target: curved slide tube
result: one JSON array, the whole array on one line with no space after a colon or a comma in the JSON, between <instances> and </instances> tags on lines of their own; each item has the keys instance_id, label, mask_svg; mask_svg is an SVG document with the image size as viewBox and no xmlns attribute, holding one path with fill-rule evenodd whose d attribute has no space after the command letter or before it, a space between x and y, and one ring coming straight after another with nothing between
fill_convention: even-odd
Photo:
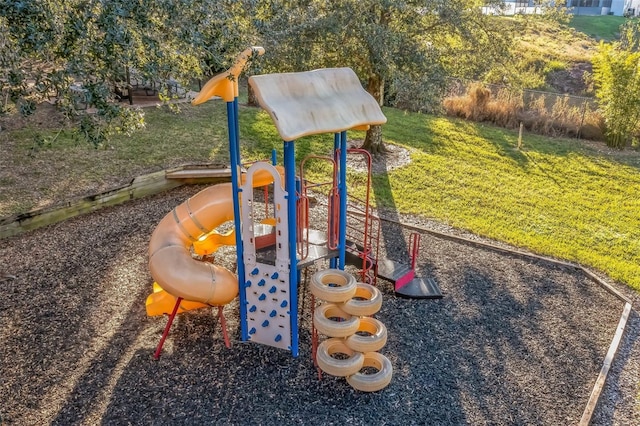
<instances>
[{"instance_id":1,"label":"curved slide tube","mask_svg":"<svg viewBox=\"0 0 640 426\"><path fill-rule=\"evenodd\" d=\"M206 188L175 208L161 220L152 234L149 246L149 266L152 277L155 281L153 293L146 299L146 309L149 316L170 314L178 297L183 297L178 313L213 305L224 305L233 300L238 294L238 281L236 276L223 267L194 259L191 254L192 246L195 253L200 255L214 253L221 245L235 245L234 230L223 234L214 230L224 222L233 220L232 183L223 183ZM270 174L259 171L253 175L252 187L260 187L272 183L273 179ZM281 176L285 170L281 167L275 166ZM241 179L244 183L245 175Z\"/></svg>"},{"instance_id":2,"label":"curved slide tube","mask_svg":"<svg viewBox=\"0 0 640 426\"><path fill-rule=\"evenodd\" d=\"M149 267L152 277L163 291L156 291L147 298L147 311L149 315L166 314L165 306L173 306L177 297L182 297L185 301L198 302L208 305L223 305L232 301L238 293L238 282L236 276L223 267L196 260L192 257L190 249L193 244L210 233L214 229L225 222L233 219L233 208L232 187L230 183L224 183L206 188L175 208L161 220L152 234L149 246Z\"/></svg>"}]
</instances>

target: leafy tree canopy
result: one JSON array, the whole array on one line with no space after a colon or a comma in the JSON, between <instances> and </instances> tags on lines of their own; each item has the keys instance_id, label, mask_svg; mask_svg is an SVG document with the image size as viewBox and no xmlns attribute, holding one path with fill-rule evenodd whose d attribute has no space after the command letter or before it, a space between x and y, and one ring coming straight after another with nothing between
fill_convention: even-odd
<instances>
[{"instance_id":1,"label":"leafy tree canopy","mask_svg":"<svg viewBox=\"0 0 640 426\"><path fill-rule=\"evenodd\" d=\"M431 94L441 88L447 75L477 75L493 61L492 56L504 50L504 35L499 31L494 18L482 14L481 6L487 2L475 0L344 0L328 2L320 0L274 0L261 6L259 15L265 24L262 30L265 38L264 42L273 59L271 65L274 69L294 71L318 67L349 66L363 79L369 92L381 102L388 82L387 92L398 101L405 99L421 99L423 106L428 99L437 99ZM379 127L375 125L367 134L365 147L373 152L383 149Z\"/></svg>"},{"instance_id":2,"label":"leafy tree canopy","mask_svg":"<svg viewBox=\"0 0 640 426\"><path fill-rule=\"evenodd\" d=\"M42 100L53 99L69 118L78 121L80 133L96 145L102 144L113 131L135 128L143 123L141 112L123 107L113 101L114 86L124 83L126 70L133 70L141 80L155 81L162 90L171 78L186 85L190 80L225 68L231 59L250 42L252 27L247 16L252 7L251 1L164 0L6 0L0 4L0 91L2 98L0 113L18 112L29 115ZM90 115L78 110L73 100L80 89L98 112Z\"/></svg>"}]
</instances>

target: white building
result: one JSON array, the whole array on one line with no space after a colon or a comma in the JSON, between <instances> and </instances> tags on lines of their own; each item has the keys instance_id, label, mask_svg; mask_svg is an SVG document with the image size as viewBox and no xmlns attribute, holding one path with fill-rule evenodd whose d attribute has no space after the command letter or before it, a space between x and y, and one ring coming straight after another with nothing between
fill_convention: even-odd
<instances>
[{"instance_id":1,"label":"white building","mask_svg":"<svg viewBox=\"0 0 640 426\"><path fill-rule=\"evenodd\" d=\"M567 6L573 14L580 15L607 15L626 16L624 15L640 16L640 0L566 0ZM504 14L508 15L519 14L534 14L541 13L540 1L530 0L504 0L505 6ZM499 12L490 8L486 8L485 13L497 13Z\"/></svg>"},{"instance_id":2,"label":"white building","mask_svg":"<svg viewBox=\"0 0 640 426\"><path fill-rule=\"evenodd\" d=\"M640 12L640 0L567 0L567 7L573 8L573 13L577 15L605 15L610 14L618 16L625 16L626 13L636 17Z\"/></svg>"}]
</instances>

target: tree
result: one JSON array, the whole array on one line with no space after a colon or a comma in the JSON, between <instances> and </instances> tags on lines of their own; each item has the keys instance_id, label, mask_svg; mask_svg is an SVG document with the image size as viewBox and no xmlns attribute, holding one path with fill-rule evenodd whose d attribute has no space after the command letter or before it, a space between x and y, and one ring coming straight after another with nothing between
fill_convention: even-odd
<instances>
[{"instance_id":1,"label":"tree","mask_svg":"<svg viewBox=\"0 0 640 426\"><path fill-rule=\"evenodd\" d=\"M0 114L20 113L28 115L43 101L54 97L56 104L77 125L78 133L98 146L115 131L129 131L144 124L141 111L123 107L114 100L114 86L123 84L127 70L135 70L141 79L158 82L161 93L168 95L168 81L173 78L186 85L191 80L225 67L233 57L249 43L252 30L248 16L253 1L164 0L6 0L0 4L0 92L3 96ZM77 107L74 99L80 94L98 110L95 114L88 114Z\"/></svg>"},{"instance_id":2,"label":"tree","mask_svg":"<svg viewBox=\"0 0 640 426\"><path fill-rule=\"evenodd\" d=\"M491 18L482 14L481 6L485 1L463 0L442 1L438 0L409 1L405 0L345 0L330 2L319 0L275 0L263 6L261 13L265 23L265 44L278 60L274 64L280 71L287 70L297 71L311 67L346 66L353 68L363 81L368 92L382 104L387 83L396 92L404 89L404 82L421 81L420 87L410 86L415 90L433 91L443 85L446 76L447 60L454 64L455 58L446 55L456 51L455 46L463 44L478 57L488 52L494 52L502 37L490 23ZM373 126L367 133L363 147L373 153L381 152L384 148L380 126Z\"/></svg>"},{"instance_id":3,"label":"tree","mask_svg":"<svg viewBox=\"0 0 640 426\"><path fill-rule=\"evenodd\" d=\"M630 142L634 134L640 131L640 52L638 48L640 44L640 22L633 20L626 23L622 28L620 41L609 44L601 43L596 54L593 58L594 73L593 78L596 85L596 94L606 125L605 135L608 146L622 149Z\"/></svg>"}]
</instances>

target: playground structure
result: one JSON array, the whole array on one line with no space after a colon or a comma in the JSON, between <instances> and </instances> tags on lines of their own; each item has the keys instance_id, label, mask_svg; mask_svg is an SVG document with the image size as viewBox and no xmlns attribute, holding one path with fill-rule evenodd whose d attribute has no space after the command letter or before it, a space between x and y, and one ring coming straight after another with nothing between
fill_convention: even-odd
<instances>
[{"instance_id":1,"label":"playground structure","mask_svg":"<svg viewBox=\"0 0 640 426\"><path fill-rule=\"evenodd\" d=\"M361 268L362 285L375 284L377 276L385 269L393 271L395 263L378 259L377 250L380 237L380 221L373 215L369 202L371 179L371 159L367 151L347 149L347 130L365 130L371 125L382 125L386 119L374 98L363 89L355 73L349 68L322 69L308 72L251 76L248 81L261 107L270 115L283 142L283 167L276 166L277 155L274 149L271 161L254 162L244 171L240 156L238 117L238 77L249 57L264 53L263 48L250 48L243 52L229 71L212 78L193 101L195 106L217 96L226 102L231 166L231 183L209 187L178 206L161 221L153 233L149 247L149 268L154 281L154 291L147 299L148 315L169 314L169 319L155 354L157 359L176 313L217 305L226 345L229 344L222 307L238 295L241 339L289 350L294 357L298 356L298 289L301 270L324 258L330 263L330 271L342 271L349 260ZM333 132L334 137L333 156L308 158L301 162L298 176L295 161L295 140L306 136ZM348 205L346 168L348 154L364 155L368 166L368 179L364 198ZM308 191L323 185L327 187L327 232L310 229ZM236 245L237 275L221 266L195 258L213 254L222 245ZM333 175L328 182L317 184L304 179L307 160L329 161ZM359 315L373 315L359 311L353 314L355 329L341 337L349 337L360 331L376 336L382 327L372 319L360 322ZM390 363L381 361L381 356L367 354L380 348L376 345L361 357L358 371L363 365L377 367L390 380ZM314 362L316 352L330 354L336 348L334 340L328 353L324 342L319 351L315 315L312 336ZM412 280L419 241L413 240L413 265L399 278L403 286ZM233 220L233 229L225 232L218 231L219 226ZM366 378L361 390L377 390L379 384L368 384ZM264 200L256 200L255 188L263 188ZM339 291L340 284L332 283L324 293ZM372 348L354 337L355 348ZM355 280L353 294L335 301L345 305L355 293ZM373 295L372 291L360 288L359 298ZM359 389L357 377L353 385ZM390 279L398 285L391 272Z\"/></svg>"}]
</instances>

